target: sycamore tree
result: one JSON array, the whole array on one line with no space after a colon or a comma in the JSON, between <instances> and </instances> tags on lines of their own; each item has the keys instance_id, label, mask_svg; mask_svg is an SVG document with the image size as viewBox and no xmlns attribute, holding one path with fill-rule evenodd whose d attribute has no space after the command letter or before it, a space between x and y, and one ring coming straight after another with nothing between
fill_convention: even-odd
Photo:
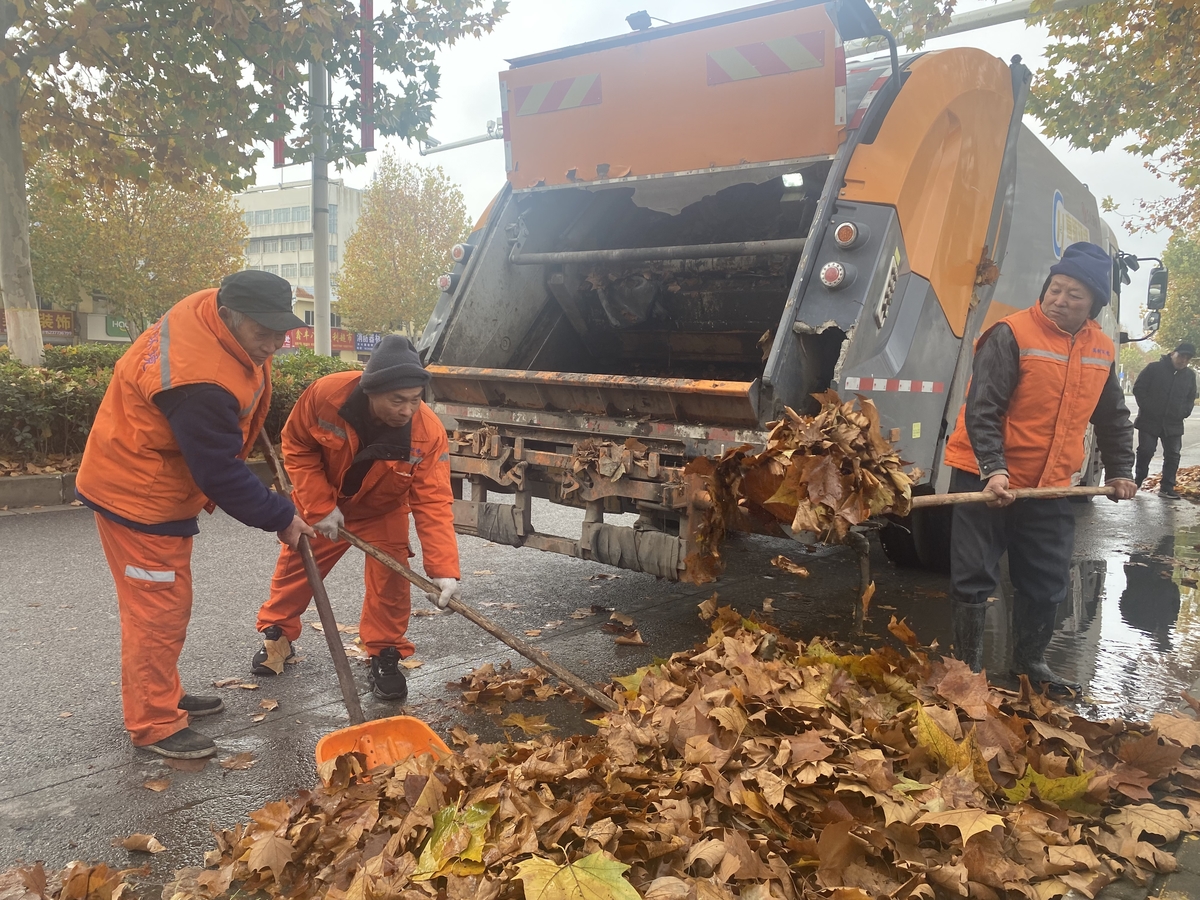
<instances>
[{"instance_id":1,"label":"sycamore tree","mask_svg":"<svg viewBox=\"0 0 1200 900\"><path fill-rule=\"evenodd\" d=\"M112 313L124 319L131 339L181 298L197 290L217 284L224 275L243 268L246 228L241 211L230 192L212 185L184 191L164 183L141 184L127 179L103 188L96 184L75 185L57 155L44 156L30 173L31 254L33 273L41 297L70 306L84 296L103 294Z\"/></svg>"},{"instance_id":2,"label":"sycamore tree","mask_svg":"<svg viewBox=\"0 0 1200 900\"><path fill-rule=\"evenodd\" d=\"M399 161L393 154L383 157L363 197L362 210L355 233L348 239L337 283L339 313L347 327L366 332L387 332L408 321L425 322L439 297L435 279L450 267L449 249L468 235L470 225L461 191L438 167L427 168Z\"/></svg>"},{"instance_id":3,"label":"sycamore tree","mask_svg":"<svg viewBox=\"0 0 1200 900\"><path fill-rule=\"evenodd\" d=\"M373 120L381 135L424 138L440 78L433 53L465 36L480 36L506 11L506 0L409 0L391 3L368 23L361 20L353 0L0 0L0 283L12 352L27 365L42 361L41 335L30 255L27 172L43 153L56 150L79 180L110 190L120 181L161 182L185 188L215 184L238 190L247 182L264 140L286 137L305 121L307 64L313 58L350 89L349 98L331 104L322 114L332 160L362 160L354 145L362 110L356 98L362 70L360 49L365 42L375 46L375 67L386 76L373 81ZM291 152L297 162L307 158L304 139Z\"/></svg>"},{"instance_id":4,"label":"sycamore tree","mask_svg":"<svg viewBox=\"0 0 1200 900\"><path fill-rule=\"evenodd\" d=\"M1162 313L1162 323L1155 340L1162 348L1172 348L1185 341L1200 346L1200 239L1181 230L1173 233L1162 259L1170 273L1167 304Z\"/></svg>"},{"instance_id":5,"label":"sycamore tree","mask_svg":"<svg viewBox=\"0 0 1200 900\"><path fill-rule=\"evenodd\" d=\"M1200 52L1200 4L1194 0L1108 0L1051 14L1052 0L1035 0L1031 7L1034 18L1047 24L1051 38L1045 52L1049 64L1035 75L1027 110L1039 119L1047 137L1066 139L1072 146L1102 152L1116 141L1144 159L1149 170L1174 182L1182 191L1168 200L1146 202L1131 225L1135 228L1184 227L1200 231ZM949 21L956 0L871 0L881 22L913 50Z\"/></svg>"}]
</instances>

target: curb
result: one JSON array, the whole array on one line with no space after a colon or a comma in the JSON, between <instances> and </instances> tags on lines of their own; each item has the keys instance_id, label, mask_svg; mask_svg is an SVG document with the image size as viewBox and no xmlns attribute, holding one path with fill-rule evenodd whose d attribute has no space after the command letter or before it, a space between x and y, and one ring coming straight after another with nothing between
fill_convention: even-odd
<instances>
[{"instance_id":1,"label":"curb","mask_svg":"<svg viewBox=\"0 0 1200 900\"><path fill-rule=\"evenodd\" d=\"M12 510L45 507L57 507L75 501L75 473L47 475L22 475L0 479L0 510ZM271 470L265 460L252 460L246 464L264 485L270 486L272 482Z\"/></svg>"}]
</instances>

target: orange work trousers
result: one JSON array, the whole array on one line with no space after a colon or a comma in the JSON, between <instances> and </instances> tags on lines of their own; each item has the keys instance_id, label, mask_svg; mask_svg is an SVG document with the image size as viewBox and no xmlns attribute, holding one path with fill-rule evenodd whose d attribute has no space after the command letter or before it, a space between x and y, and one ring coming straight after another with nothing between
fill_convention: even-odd
<instances>
[{"instance_id":1,"label":"orange work trousers","mask_svg":"<svg viewBox=\"0 0 1200 900\"><path fill-rule=\"evenodd\" d=\"M415 653L415 646L406 636L411 607L409 582L373 558L367 557L365 563L365 592L358 633L369 654L374 656L387 647L396 647L404 659ZM289 640L295 643L302 631L301 617L313 597L298 551L283 544L272 579L269 598L257 615L257 628L260 632L272 625L278 625ZM409 560L408 537L409 521L406 509L397 509L388 513L352 518L356 510L351 506L345 510L346 529L405 563ZM319 535L311 541L314 558L323 579L351 546L347 541L331 541Z\"/></svg>"},{"instance_id":2,"label":"orange work trousers","mask_svg":"<svg viewBox=\"0 0 1200 900\"><path fill-rule=\"evenodd\" d=\"M184 692L176 666L185 640L192 604L192 578L190 568L192 538L147 534L125 527L96 513L97 530L114 579L118 601L121 638L122 700L125 726L135 746L145 746L163 740L188 726L188 714L178 707Z\"/></svg>"}]
</instances>

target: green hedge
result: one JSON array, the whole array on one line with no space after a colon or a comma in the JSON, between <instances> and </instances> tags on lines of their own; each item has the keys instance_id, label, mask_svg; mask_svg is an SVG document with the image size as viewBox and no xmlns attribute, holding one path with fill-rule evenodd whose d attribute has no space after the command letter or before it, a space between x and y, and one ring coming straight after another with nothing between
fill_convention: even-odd
<instances>
[{"instance_id":1,"label":"green hedge","mask_svg":"<svg viewBox=\"0 0 1200 900\"><path fill-rule=\"evenodd\" d=\"M12 359L5 348L0 348L0 457L43 465L48 457L82 452L93 421L110 380L115 362L128 349L128 345L85 344L66 347L46 347L46 367L26 367ZM355 367L337 359L317 356L308 350L303 349L274 359L273 396L266 426L275 441L289 412L303 390L322 375Z\"/></svg>"}]
</instances>

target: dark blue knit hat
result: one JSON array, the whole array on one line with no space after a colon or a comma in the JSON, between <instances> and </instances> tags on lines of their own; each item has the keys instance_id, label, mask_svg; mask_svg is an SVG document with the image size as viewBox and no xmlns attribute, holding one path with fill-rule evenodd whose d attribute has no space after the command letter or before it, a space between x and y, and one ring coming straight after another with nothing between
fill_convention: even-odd
<instances>
[{"instance_id":1,"label":"dark blue knit hat","mask_svg":"<svg viewBox=\"0 0 1200 900\"><path fill-rule=\"evenodd\" d=\"M1102 307L1108 305L1111 299L1112 281L1112 259L1104 249L1093 243L1077 242L1067 247L1059 261L1050 268L1050 275L1060 274L1078 280L1088 288L1092 296L1093 302L1091 316L1096 317Z\"/></svg>"},{"instance_id":2,"label":"dark blue knit hat","mask_svg":"<svg viewBox=\"0 0 1200 900\"><path fill-rule=\"evenodd\" d=\"M373 351L360 382L362 390L368 394L386 393L395 390L422 387L431 380L431 376L424 368L417 352L409 340L401 335L390 334L384 337Z\"/></svg>"}]
</instances>

